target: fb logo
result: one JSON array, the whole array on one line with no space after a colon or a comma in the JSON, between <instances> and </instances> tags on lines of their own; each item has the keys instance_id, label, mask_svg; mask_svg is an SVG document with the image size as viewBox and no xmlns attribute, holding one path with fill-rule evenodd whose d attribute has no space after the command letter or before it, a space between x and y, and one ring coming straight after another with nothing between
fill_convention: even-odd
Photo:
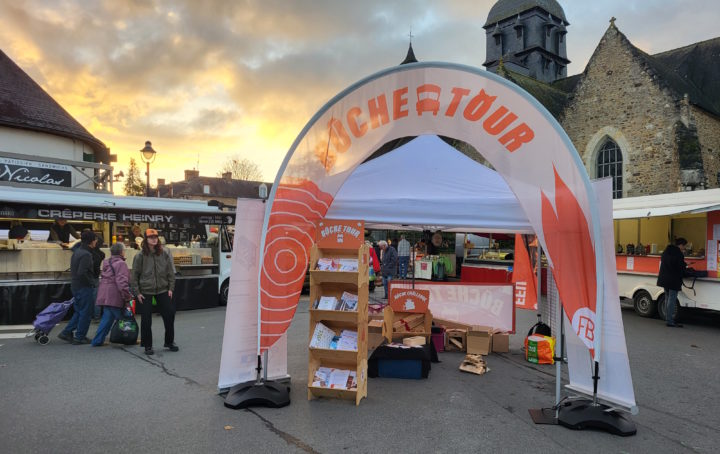
<instances>
[{"instance_id":1,"label":"fb logo","mask_svg":"<svg viewBox=\"0 0 720 454\"><path fill-rule=\"evenodd\" d=\"M576 333L586 346L591 349L594 348L593 341L594 343L594 333L595 325L594 320L595 314L588 308L580 308L573 315L572 325Z\"/></svg>"}]
</instances>

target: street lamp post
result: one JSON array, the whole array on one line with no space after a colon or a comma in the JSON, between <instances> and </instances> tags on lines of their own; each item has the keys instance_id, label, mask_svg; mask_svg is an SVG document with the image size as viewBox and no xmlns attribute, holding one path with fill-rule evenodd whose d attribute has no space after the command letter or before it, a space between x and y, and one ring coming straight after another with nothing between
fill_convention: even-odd
<instances>
[{"instance_id":1,"label":"street lamp post","mask_svg":"<svg viewBox=\"0 0 720 454\"><path fill-rule=\"evenodd\" d=\"M146 174L147 178L146 189L146 197L150 197L150 165L154 160L157 152L153 149L150 141L145 141L145 147L139 151L141 151L142 160L146 163L147 167Z\"/></svg>"}]
</instances>

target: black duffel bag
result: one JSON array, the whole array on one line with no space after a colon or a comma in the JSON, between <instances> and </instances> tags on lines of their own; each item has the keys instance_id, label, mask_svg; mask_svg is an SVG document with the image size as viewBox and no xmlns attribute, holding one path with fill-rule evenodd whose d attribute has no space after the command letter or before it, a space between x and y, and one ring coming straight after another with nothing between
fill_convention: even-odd
<instances>
[{"instance_id":1,"label":"black duffel bag","mask_svg":"<svg viewBox=\"0 0 720 454\"><path fill-rule=\"evenodd\" d=\"M139 332L139 328L136 320L129 308L123 311L123 316L119 319L115 321L111 329L110 338L110 343L117 343L127 345L135 345L137 342Z\"/></svg>"}]
</instances>

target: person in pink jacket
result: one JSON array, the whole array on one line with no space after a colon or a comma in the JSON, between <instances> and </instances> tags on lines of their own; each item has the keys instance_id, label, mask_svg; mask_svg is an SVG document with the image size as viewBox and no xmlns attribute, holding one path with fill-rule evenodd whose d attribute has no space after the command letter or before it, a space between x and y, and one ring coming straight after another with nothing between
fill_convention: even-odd
<instances>
[{"instance_id":1,"label":"person in pink jacket","mask_svg":"<svg viewBox=\"0 0 720 454\"><path fill-rule=\"evenodd\" d=\"M125 249L123 243L114 243L110 249L111 257L103 262L100 282L97 295L96 306L104 306L103 315L94 338L91 343L92 347L102 346L115 320L120 319L125 306L132 298L129 285L130 273L125 260Z\"/></svg>"}]
</instances>

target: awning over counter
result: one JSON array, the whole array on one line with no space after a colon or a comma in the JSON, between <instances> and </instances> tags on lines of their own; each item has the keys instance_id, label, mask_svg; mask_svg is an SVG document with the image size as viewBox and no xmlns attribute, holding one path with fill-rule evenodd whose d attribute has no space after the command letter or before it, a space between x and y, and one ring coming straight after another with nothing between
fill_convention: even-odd
<instances>
[{"instance_id":1,"label":"awning over counter","mask_svg":"<svg viewBox=\"0 0 720 454\"><path fill-rule=\"evenodd\" d=\"M613 218L617 220L624 219L642 218L683 214L701 213L720 209L720 189L709 189L711 190L693 191L617 199L613 200Z\"/></svg>"}]
</instances>

